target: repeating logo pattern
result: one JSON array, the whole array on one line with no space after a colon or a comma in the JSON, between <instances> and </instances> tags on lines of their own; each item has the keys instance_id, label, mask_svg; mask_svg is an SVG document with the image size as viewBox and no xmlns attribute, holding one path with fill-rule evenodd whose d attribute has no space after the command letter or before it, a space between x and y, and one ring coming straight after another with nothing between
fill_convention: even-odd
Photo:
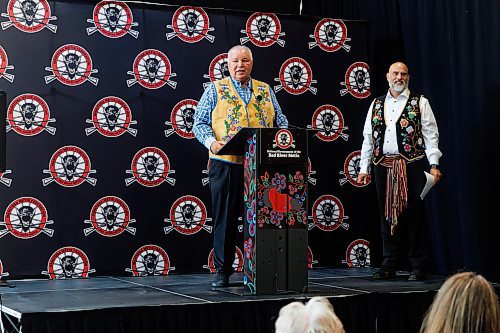
<instances>
[{"instance_id":1,"label":"repeating logo pattern","mask_svg":"<svg viewBox=\"0 0 500 333\"><path fill-rule=\"evenodd\" d=\"M341 262L348 265L348 267L370 267L371 260L370 257L370 253L369 242L364 239L357 239L350 243L346 250L346 259Z\"/></svg>"},{"instance_id":2,"label":"repeating logo pattern","mask_svg":"<svg viewBox=\"0 0 500 333\"><path fill-rule=\"evenodd\" d=\"M13 65L9 65L8 57L6 52L2 46L0 46L0 78L4 78L6 80L11 83L15 80L15 75L8 73L7 74L7 70L15 69Z\"/></svg>"},{"instance_id":3,"label":"repeating logo pattern","mask_svg":"<svg viewBox=\"0 0 500 333\"><path fill-rule=\"evenodd\" d=\"M313 268L313 265L318 264L318 260L316 260L315 261L313 252L309 246L307 248L307 258L308 268L311 269Z\"/></svg>"},{"instance_id":4,"label":"repeating logo pattern","mask_svg":"<svg viewBox=\"0 0 500 333\"><path fill-rule=\"evenodd\" d=\"M170 121L166 121L165 124L172 127L171 129L165 130L165 136L168 137L175 132L177 134L183 138L187 139L191 139L195 137L193 132L194 120L194 116L198 102L195 100L190 99L186 99L177 103L172 110L171 114Z\"/></svg>"},{"instance_id":5,"label":"repeating logo pattern","mask_svg":"<svg viewBox=\"0 0 500 333\"><path fill-rule=\"evenodd\" d=\"M278 18L275 14L271 13L256 12L251 15L247 21L246 24L245 30L241 30L241 33L246 34L246 37L239 38L242 45L250 41L255 45L259 47L268 47L276 43L282 47L285 45L285 41L279 38L285 35L285 33L281 31L281 24Z\"/></svg>"},{"instance_id":6,"label":"repeating logo pattern","mask_svg":"<svg viewBox=\"0 0 500 333\"><path fill-rule=\"evenodd\" d=\"M132 119L132 113L130 108L124 100L114 96L109 96L98 101L95 105L92 111L92 119L87 119L86 123L92 124L92 127L86 128L85 131L86 135L88 136L97 131L102 135L108 137L116 137L120 136L126 132L135 137L137 134L137 130L129 127L138 123Z\"/></svg>"},{"instance_id":7,"label":"repeating logo pattern","mask_svg":"<svg viewBox=\"0 0 500 333\"><path fill-rule=\"evenodd\" d=\"M367 64L363 62L354 62L347 70L345 76L345 81L340 83L347 88L340 90L341 97L349 93L356 98L367 98L370 94L370 81L369 68Z\"/></svg>"},{"instance_id":8,"label":"repeating logo pattern","mask_svg":"<svg viewBox=\"0 0 500 333\"><path fill-rule=\"evenodd\" d=\"M204 82L203 86L205 90L210 84L210 83L230 76L228 65L228 53L222 53L213 58L209 66L208 74L204 74L204 78L210 79L210 82Z\"/></svg>"},{"instance_id":9,"label":"repeating logo pattern","mask_svg":"<svg viewBox=\"0 0 500 333\"><path fill-rule=\"evenodd\" d=\"M17 133L24 136L33 136L45 131L52 135L56 134L56 128L47 125L48 123L52 123L56 121L54 118L50 118L50 110L48 105L44 99L37 95L33 94L23 94L13 99L7 110L7 120L8 122L6 131L14 130Z\"/></svg>"},{"instance_id":10,"label":"repeating logo pattern","mask_svg":"<svg viewBox=\"0 0 500 333\"><path fill-rule=\"evenodd\" d=\"M86 29L88 35L91 35L98 31L104 36L110 38L119 38L128 34L137 39L140 33L130 28L138 26L138 23L133 22L133 16L132 12L126 3L119 1L100 1L94 8L92 19L87 19L87 22L95 25Z\"/></svg>"},{"instance_id":11,"label":"repeating logo pattern","mask_svg":"<svg viewBox=\"0 0 500 333\"><path fill-rule=\"evenodd\" d=\"M12 26L14 26L21 31L27 33L37 33L45 28L56 34L57 26L48 22L58 19L56 17L51 15L51 10L47 0L9 0L7 7L7 13L2 13L1 17L6 17L10 20L1 23L2 30L5 30Z\"/></svg>"},{"instance_id":12,"label":"repeating logo pattern","mask_svg":"<svg viewBox=\"0 0 500 333\"><path fill-rule=\"evenodd\" d=\"M344 119L342 114L340 110L336 107L332 105L323 105L317 108L313 114L312 119L312 125L308 125L308 129L309 128L320 130L314 135L323 141L329 142L334 141L339 137L347 141L349 136L343 132L349 128L344 125Z\"/></svg>"},{"instance_id":13,"label":"repeating logo pattern","mask_svg":"<svg viewBox=\"0 0 500 333\"><path fill-rule=\"evenodd\" d=\"M98 171L92 170L90 158L84 150L76 146L65 146L58 149L52 156L49 162L49 169L43 170L43 173L49 174L50 177L42 179L43 186L46 186L55 181L58 184L64 187L75 187L80 185L85 182L89 183L90 185L95 186L98 180L88 176Z\"/></svg>"},{"instance_id":14,"label":"repeating logo pattern","mask_svg":"<svg viewBox=\"0 0 500 333\"><path fill-rule=\"evenodd\" d=\"M0 172L0 184L2 184L7 187L10 187L12 183L12 179L8 178L5 177L5 175L12 173L12 172L13 171L8 169L3 172Z\"/></svg>"},{"instance_id":15,"label":"repeating logo pattern","mask_svg":"<svg viewBox=\"0 0 500 333\"><path fill-rule=\"evenodd\" d=\"M207 175L209 175L210 165L210 159L208 159L207 165L206 169L202 170L202 174ZM209 184L210 180L208 176L207 177L203 177L201 181L202 181L202 185L205 186Z\"/></svg>"},{"instance_id":16,"label":"repeating logo pattern","mask_svg":"<svg viewBox=\"0 0 500 333\"><path fill-rule=\"evenodd\" d=\"M165 227L164 230L165 234L170 233L174 229L180 233L186 235L192 235L203 229L210 233L212 232L212 227L205 224L213 219L207 217L207 211L203 202L198 197L188 195L180 198L175 201L170 210L170 218L166 218L164 221L171 224L171 226Z\"/></svg>"},{"instance_id":17,"label":"repeating logo pattern","mask_svg":"<svg viewBox=\"0 0 500 333\"><path fill-rule=\"evenodd\" d=\"M281 84L274 86L274 91L278 92L283 89L289 93L294 95L298 95L302 94L308 90L315 95L317 92L317 88L310 86L318 81L312 79L312 71L310 65L303 59L299 57L292 57L285 61L280 68L279 78L273 79Z\"/></svg>"},{"instance_id":18,"label":"repeating logo pattern","mask_svg":"<svg viewBox=\"0 0 500 333\"><path fill-rule=\"evenodd\" d=\"M127 272L131 272L135 276L149 276L168 275L170 271L175 270L175 267L171 267L169 257L166 251L158 245L145 245L139 248L133 255L131 261L131 267L126 269Z\"/></svg>"},{"instance_id":19,"label":"repeating logo pattern","mask_svg":"<svg viewBox=\"0 0 500 333\"><path fill-rule=\"evenodd\" d=\"M47 267L47 271L42 271L42 274L48 275L50 279L60 279L83 278L88 277L90 273L95 273L96 269L90 269L90 263L87 255L79 248L71 246L67 246L59 249L54 252L49 259Z\"/></svg>"},{"instance_id":20,"label":"repeating logo pattern","mask_svg":"<svg viewBox=\"0 0 500 333\"><path fill-rule=\"evenodd\" d=\"M0 238L12 236L28 242L43 239L60 244L42 255L44 263L52 252L65 244L50 257L45 274L51 278L85 277L94 272L88 260L104 255L99 262L109 270L115 269L109 259L115 250L103 254L90 245L81 247L86 253L63 240L68 237L60 233L57 209L68 210L65 205L34 193L17 193L26 186L31 165L39 170L33 173L45 188L54 182L52 190L68 193L68 200L91 197L70 211L77 213L76 220L77 235L88 243L106 237L125 237L134 241L151 235L153 225L143 225L137 216L144 216L137 209L158 209L159 206L137 205L136 198L147 201L152 195L164 196L171 205L157 221L167 239L176 251L182 251L182 247L175 247L180 239L187 241L210 236L213 228L204 197L188 190L192 182L185 183L171 166L184 169L188 162L175 160L180 150L203 149L194 141L193 128L198 101L185 98L183 89L176 89L178 83L207 88L215 81L229 76L228 55L214 42L225 40L219 13L188 6L157 12L168 15L154 16L161 27L154 33L148 23L151 12L137 11L129 2L107 0L86 7L85 12L75 7L74 14L80 10L79 31L62 31L66 28L58 24L69 6L51 7L48 0L6 0L0 9L4 41L0 47L0 81L4 82L9 102L6 114L8 137L8 162L13 167L0 173L0 191L7 192L4 214L0 216ZM258 55L275 78L274 92L286 91L282 105L296 105L302 110L283 110L291 121L312 119L309 128L316 130L316 137L343 152L349 137L345 120L354 121L352 99L343 100L342 111L332 105L304 105L302 98L310 98L320 90L343 81L341 94L365 99L370 93L369 67L359 59L347 59L356 39L350 23L335 19L311 19L301 41L287 29L291 20L272 13L257 12L229 21L240 43L259 49ZM269 173L263 177L271 184L265 193L268 212L275 210L274 217L290 213L285 208L298 208L295 223L306 223L305 196L289 200L289 185L326 183L358 187L366 186L355 182L359 168L359 153L354 152L345 159L330 165L335 172L325 173L319 161L313 170L310 158L306 169L295 175ZM348 228L348 218L338 197L324 193L320 186L310 214L308 227L326 231ZM127 270L134 275L165 275L174 270L164 249L148 241L132 245L129 257L136 251ZM283 128L276 136L274 149L291 149L295 144L291 132ZM34 56L38 51L30 41L46 39L53 40L55 35L57 44L51 44L46 58L39 61ZM244 225L254 236L260 222L256 215L246 215L238 221L238 230L242 233ZM174 72L177 63L183 56L205 66L205 70L183 73L184 63ZM122 185L114 188L114 193L101 193L103 188L116 185L116 169L127 172L117 176ZM322 77L314 75L319 70L332 72L332 82L318 82ZM244 258L236 247L234 269L241 270ZM330 57L342 56L338 63L322 63L317 54ZM209 184L209 160L200 177L203 186ZM126 154L115 160L111 150L123 148ZM308 267L318 263L308 248ZM117 56L129 64L118 69ZM205 268L213 270L213 254ZM198 152L194 150L180 155L194 157ZM182 188L198 196L177 193ZM182 45L183 50L168 51L176 45ZM39 81L43 89L28 86ZM150 147L152 140L160 139L156 147ZM342 258L346 245L339 245ZM38 267L34 273L38 274L45 267ZM294 52L286 56L286 47ZM171 110L157 105L174 106ZM108 171L101 166L108 161ZM197 236L184 238L176 234ZM19 50L11 45L24 45ZM17 261L3 258L5 263ZM317 139L318 146L327 147ZM126 263L117 269L125 270Z\"/></svg>"},{"instance_id":21,"label":"repeating logo pattern","mask_svg":"<svg viewBox=\"0 0 500 333\"><path fill-rule=\"evenodd\" d=\"M342 186L347 183L347 182L356 187L363 187L368 185L371 181L370 175L368 175L368 180L366 184L361 183L357 182L357 178L359 174L359 170L361 151L357 150L349 154L344 163L344 167L343 171L340 171L339 174L345 176L339 180L340 185Z\"/></svg>"},{"instance_id":22,"label":"repeating logo pattern","mask_svg":"<svg viewBox=\"0 0 500 333\"><path fill-rule=\"evenodd\" d=\"M154 147L145 147L138 151L133 158L130 170L126 170L126 173L132 174L134 176L125 180L126 185L128 186L135 182L147 187L154 187L166 182L173 186L175 185L175 179L169 176L170 174L174 174L176 170L170 170L170 163L168 157L161 149Z\"/></svg>"},{"instance_id":23,"label":"repeating logo pattern","mask_svg":"<svg viewBox=\"0 0 500 333\"><path fill-rule=\"evenodd\" d=\"M200 41L205 38L210 42L213 43L216 37L207 33L216 30L209 26L209 18L206 12L201 7L183 6L174 12L172 20L172 25L167 25L167 29L173 29L173 32L166 33L167 40L170 40L176 37L187 43L195 43Z\"/></svg>"},{"instance_id":24,"label":"repeating logo pattern","mask_svg":"<svg viewBox=\"0 0 500 333\"><path fill-rule=\"evenodd\" d=\"M313 170L312 168L312 164L310 159L308 156L308 163L307 167L308 177L308 182L312 184L312 185L316 185L317 181L317 179L311 176L316 174L316 170Z\"/></svg>"},{"instance_id":25,"label":"repeating logo pattern","mask_svg":"<svg viewBox=\"0 0 500 333\"><path fill-rule=\"evenodd\" d=\"M46 226L53 224L53 220L48 220L48 212L42 202L35 198L31 197L21 197L10 203L7 208L4 215L4 222L0 222L0 226L4 226L7 228L0 231L0 239L8 233L20 239L27 239L35 237L42 233L44 233L52 238L54 231Z\"/></svg>"},{"instance_id":26,"label":"repeating logo pattern","mask_svg":"<svg viewBox=\"0 0 500 333\"><path fill-rule=\"evenodd\" d=\"M98 69L93 69L92 59L89 53L81 46L74 44L66 44L56 50L52 57L51 66L44 69L47 71L52 72L52 75L45 76L45 83L48 84L57 79L60 82L65 85L72 86L77 86L82 84L87 81L96 86L98 85L99 79L91 76L91 74L98 73Z\"/></svg>"},{"instance_id":27,"label":"repeating logo pattern","mask_svg":"<svg viewBox=\"0 0 500 333\"><path fill-rule=\"evenodd\" d=\"M336 197L332 195L327 194L320 197L315 201L312 207L312 215L308 218L313 220L313 223L308 225L308 229L310 230L316 227L323 231L333 231L339 228L340 226L346 230L349 228L349 224L343 221L349 218L344 215L344 209L342 204L340 200Z\"/></svg>"},{"instance_id":28,"label":"repeating logo pattern","mask_svg":"<svg viewBox=\"0 0 500 333\"><path fill-rule=\"evenodd\" d=\"M173 89L176 89L177 82L171 80L171 78L177 76L177 74L172 72L170 61L164 53L155 49L148 49L139 53L135 59L133 65L133 71L128 71L127 74L135 77L127 80L127 86L130 87L137 83L143 87L149 89L158 89L162 87L166 84Z\"/></svg>"},{"instance_id":29,"label":"repeating logo pattern","mask_svg":"<svg viewBox=\"0 0 500 333\"><path fill-rule=\"evenodd\" d=\"M236 246L235 249L235 259L232 265L232 268L237 272L241 272L243 269L243 254L241 250ZM211 273L215 273L216 269L214 264L214 260L215 254L213 249L209 252L208 258L208 262L206 266L205 264L202 268L209 269Z\"/></svg>"},{"instance_id":30,"label":"repeating logo pattern","mask_svg":"<svg viewBox=\"0 0 500 333\"><path fill-rule=\"evenodd\" d=\"M324 18L319 21L315 28L313 35L310 35L311 38L314 38L315 42L309 42L309 50L317 46L324 51L329 52L334 52L342 48L348 52L350 51L350 46L345 44L346 41L350 41L350 38L347 38L347 28L342 20L328 18Z\"/></svg>"},{"instance_id":31,"label":"repeating logo pattern","mask_svg":"<svg viewBox=\"0 0 500 333\"><path fill-rule=\"evenodd\" d=\"M98 200L93 206L90 213L90 219L83 222L92 226L83 230L86 237L87 236L95 231L101 235L107 237L112 237L117 236L126 231L135 236L136 230L137 229L128 225L137 221L130 218L131 214L128 205L121 198L114 196L107 196Z\"/></svg>"}]
</instances>

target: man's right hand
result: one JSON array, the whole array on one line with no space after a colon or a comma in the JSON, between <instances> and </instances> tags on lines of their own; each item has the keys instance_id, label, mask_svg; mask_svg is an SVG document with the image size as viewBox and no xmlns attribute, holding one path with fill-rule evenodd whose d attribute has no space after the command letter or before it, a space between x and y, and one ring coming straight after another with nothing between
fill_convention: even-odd
<instances>
[{"instance_id":1,"label":"man's right hand","mask_svg":"<svg viewBox=\"0 0 500 333\"><path fill-rule=\"evenodd\" d=\"M359 173L357 178L357 182L359 183L366 184L368 183L368 174L364 173Z\"/></svg>"},{"instance_id":2,"label":"man's right hand","mask_svg":"<svg viewBox=\"0 0 500 333\"><path fill-rule=\"evenodd\" d=\"M210 150L213 154L217 154L222 148L225 144L225 142L221 141L215 141L211 144L210 149Z\"/></svg>"}]
</instances>

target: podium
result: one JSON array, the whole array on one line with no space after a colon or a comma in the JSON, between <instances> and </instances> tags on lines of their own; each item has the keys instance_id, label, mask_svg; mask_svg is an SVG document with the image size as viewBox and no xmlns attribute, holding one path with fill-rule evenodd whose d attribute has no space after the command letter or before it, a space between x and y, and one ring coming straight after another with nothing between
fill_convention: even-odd
<instances>
[{"instance_id":1,"label":"podium","mask_svg":"<svg viewBox=\"0 0 500 333\"><path fill-rule=\"evenodd\" d=\"M308 276L307 253L308 240L307 227L307 214L308 140L307 129L257 128L242 128L218 153L222 155L228 154L244 156L244 202L243 219L244 241L244 284L251 295L274 294L290 291L302 293L307 289Z\"/></svg>"}]
</instances>

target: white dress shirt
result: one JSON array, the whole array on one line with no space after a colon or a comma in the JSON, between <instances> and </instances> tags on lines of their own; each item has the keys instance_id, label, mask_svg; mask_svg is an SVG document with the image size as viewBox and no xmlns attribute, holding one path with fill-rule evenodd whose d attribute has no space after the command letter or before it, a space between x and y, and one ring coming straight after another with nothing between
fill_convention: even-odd
<instances>
[{"instance_id":1,"label":"white dress shirt","mask_svg":"<svg viewBox=\"0 0 500 333\"><path fill-rule=\"evenodd\" d=\"M405 89L396 99L388 92L385 99L384 106L384 118L386 126L383 147L383 155L389 155L399 154L397 141L396 124L403 111L409 97L410 93L409 89ZM425 151L429 164L439 164L439 158L443 155L438 147L439 139L439 134L437 124L434 115L427 99L423 95L420 99L420 105L422 132L425 145ZM374 150L372 136L372 111L374 102L372 102L367 114L363 131L364 138L361 151L360 164L360 173L370 173L370 166L372 159Z\"/></svg>"}]
</instances>

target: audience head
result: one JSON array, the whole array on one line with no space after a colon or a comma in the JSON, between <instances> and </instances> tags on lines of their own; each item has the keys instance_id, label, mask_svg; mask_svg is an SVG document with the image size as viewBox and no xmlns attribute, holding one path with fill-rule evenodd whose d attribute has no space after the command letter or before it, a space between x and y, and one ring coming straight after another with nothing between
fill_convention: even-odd
<instances>
[{"instance_id":1,"label":"audience head","mask_svg":"<svg viewBox=\"0 0 500 333\"><path fill-rule=\"evenodd\" d=\"M500 332L500 311L498 298L491 284L483 277L471 272L458 273L448 278L437 293L425 317L420 330L421 333L495 333Z\"/></svg>"},{"instance_id":2,"label":"audience head","mask_svg":"<svg viewBox=\"0 0 500 333\"><path fill-rule=\"evenodd\" d=\"M322 297L314 297L305 304L298 302L294 302L287 305L282 308L279 313L279 316L275 324L276 333L344 333L343 325L334 312L333 307L327 299Z\"/></svg>"}]
</instances>

